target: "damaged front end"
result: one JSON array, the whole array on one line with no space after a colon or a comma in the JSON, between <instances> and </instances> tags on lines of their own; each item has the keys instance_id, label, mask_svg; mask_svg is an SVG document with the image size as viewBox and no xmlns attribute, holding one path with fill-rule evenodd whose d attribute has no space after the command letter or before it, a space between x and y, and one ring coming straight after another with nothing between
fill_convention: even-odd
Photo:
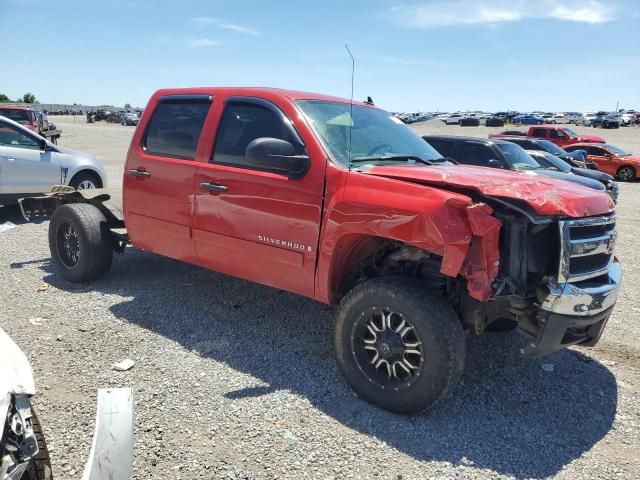
<instances>
[{"instance_id":1,"label":"damaged front end","mask_svg":"<svg viewBox=\"0 0 640 480\"><path fill-rule=\"evenodd\" d=\"M34 426L35 417L32 411L28 395L8 395L2 402L2 409L6 414L0 445L0 480L16 480L21 479L30 466L31 462L39 452L39 448Z\"/></svg>"},{"instance_id":2,"label":"damaged front end","mask_svg":"<svg viewBox=\"0 0 640 480\"><path fill-rule=\"evenodd\" d=\"M459 312L463 321L477 334L481 334L491 323L508 320L512 322L532 339L522 352L535 358L572 345L594 346L599 339L616 301L622 275L620 264L613 254L616 234L614 213L577 219L554 220L523 215L508 208L496 208L495 217L501 222L500 245L501 258L499 271L492 285L493 292L488 301L473 297L471 288L461 294ZM463 269L462 273L469 279L469 272ZM472 241L469 258L474 249Z\"/></svg>"}]
</instances>

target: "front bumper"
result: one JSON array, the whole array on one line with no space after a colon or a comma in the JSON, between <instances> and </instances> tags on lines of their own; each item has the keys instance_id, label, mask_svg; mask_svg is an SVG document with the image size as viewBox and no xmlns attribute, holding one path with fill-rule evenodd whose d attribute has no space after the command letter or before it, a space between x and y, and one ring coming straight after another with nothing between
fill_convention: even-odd
<instances>
[{"instance_id":1,"label":"front bumper","mask_svg":"<svg viewBox=\"0 0 640 480\"><path fill-rule=\"evenodd\" d=\"M538 319L538 330L534 341L528 344L523 353L532 357L539 357L572 345L594 346L598 341L616 302L622 278L622 269L620 263L615 258L605 275L596 279L575 283L559 284L551 279L538 293L539 314Z\"/></svg>"}]
</instances>

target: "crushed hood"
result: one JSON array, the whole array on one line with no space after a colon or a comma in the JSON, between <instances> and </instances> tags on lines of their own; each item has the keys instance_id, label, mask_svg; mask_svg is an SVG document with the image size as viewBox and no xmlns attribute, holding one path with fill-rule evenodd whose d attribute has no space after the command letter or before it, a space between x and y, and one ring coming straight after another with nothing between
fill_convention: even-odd
<instances>
[{"instance_id":1,"label":"crushed hood","mask_svg":"<svg viewBox=\"0 0 640 480\"><path fill-rule=\"evenodd\" d=\"M486 196L509 200L516 200L526 204L539 215L553 216L581 217L605 214L614 211L615 205L607 193L581 186L575 183L555 179L532 172L517 172L473 166L425 166L417 165L391 166L375 166L365 172L368 174L445 188L471 190Z\"/></svg>"}]
</instances>

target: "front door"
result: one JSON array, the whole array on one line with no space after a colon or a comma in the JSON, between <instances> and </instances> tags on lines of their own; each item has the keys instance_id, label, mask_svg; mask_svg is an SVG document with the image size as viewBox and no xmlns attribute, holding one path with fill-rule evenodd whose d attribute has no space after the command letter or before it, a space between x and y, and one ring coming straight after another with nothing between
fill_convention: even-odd
<instances>
[{"instance_id":1,"label":"front door","mask_svg":"<svg viewBox=\"0 0 640 480\"><path fill-rule=\"evenodd\" d=\"M620 165L620 160L613 156L609 151L597 146L588 146L587 151L588 159L596 163L598 170L615 176Z\"/></svg>"},{"instance_id":2,"label":"front door","mask_svg":"<svg viewBox=\"0 0 640 480\"><path fill-rule=\"evenodd\" d=\"M298 154L306 153L302 140L290 121L278 106L264 100L233 97L227 100L220 119L213 153L207 164L203 162L196 175L196 212L194 218L193 232L198 256L202 265L239 277L309 296L314 294L314 278L321 214L325 159L317 155L312 156L310 169L303 178L291 179L285 174L276 172L267 164L257 165L246 157L247 146L257 138L276 138L288 141L296 146Z\"/></svg>"},{"instance_id":3,"label":"front door","mask_svg":"<svg viewBox=\"0 0 640 480\"><path fill-rule=\"evenodd\" d=\"M50 191L51 187L62 182L60 165L56 152L41 149L41 139L34 134L28 133L6 122L0 121L0 190L1 194L45 193Z\"/></svg>"},{"instance_id":4,"label":"front door","mask_svg":"<svg viewBox=\"0 0 640 480\"><path fill-rule=\"evenodd\" d=\"M123 195L125 219L132 245L152 252L192 263L197 262L191 230L194 205L193 191L199 156L198 149L200 136L212 99L207 95L172 95L159 98L140 139L134 137L125 169Z\"/></svg>"}]
</instances>

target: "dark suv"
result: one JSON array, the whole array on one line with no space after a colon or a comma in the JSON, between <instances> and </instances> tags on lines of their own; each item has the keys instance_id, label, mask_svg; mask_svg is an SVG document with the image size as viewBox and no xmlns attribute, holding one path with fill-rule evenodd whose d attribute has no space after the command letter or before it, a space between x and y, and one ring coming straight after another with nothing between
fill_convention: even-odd
<instances>
[{"instance_id":1,"label":"dark suv","mask_svg":"<svg viewBox=\"0 0 640 480\"><path fill-rule=\"evenodd\" d=\"M556 156L564 160L573 166L579 168L587 168L597 170L597 165L593 162L587 159L586 151L582 150L576 150L572 152L567 151L547 140L515 136L513 138L503 137L502 140L507 140L520 146L525 150L546 152Z\"/></svg>"},{"instance_id":2,"label":"dark suv","mask_svg":"<svg viewBox=\"0 0 640 480\"><path fill-rule=\"evenodd\" d=\"M597 190L605 191L605 186L598 181L571 173L567 173L552 169L545 168L539 163L520 146L506 140L476 138L475 137L438 135L429 135L421 137L446 158L450 158L461 164L520 171L535 171L542 175L572 182Z\"/></svg>"}]
</instances>

